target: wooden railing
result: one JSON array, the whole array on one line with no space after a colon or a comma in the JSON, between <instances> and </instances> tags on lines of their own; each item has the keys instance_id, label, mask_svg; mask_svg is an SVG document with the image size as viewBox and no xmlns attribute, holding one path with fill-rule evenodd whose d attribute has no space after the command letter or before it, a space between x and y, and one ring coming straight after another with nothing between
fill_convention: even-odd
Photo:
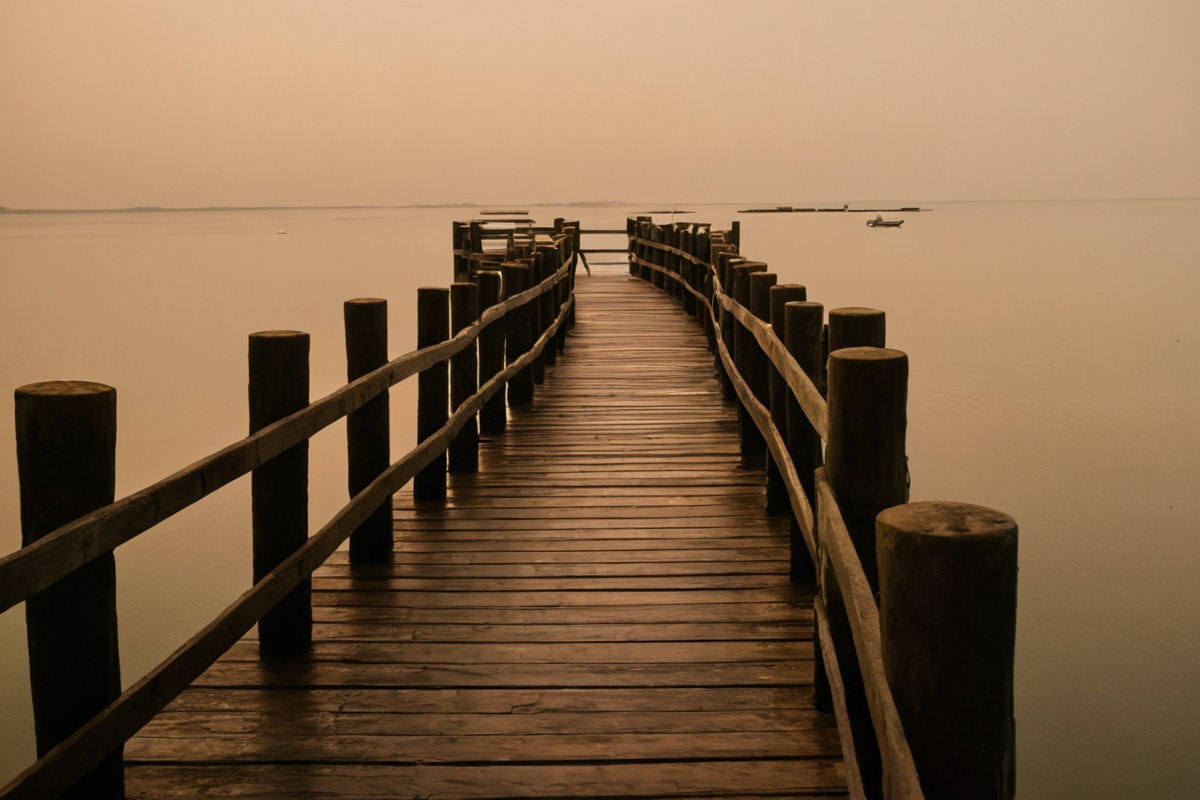
<instances>
[{"instance_id":1,"label":"wooden railing","mask_svg":"<svg viewBox=\"0 0 1200 800\"><path fill-rule=\"evenodd\" d=\"M129 496L112 503L115 442L115 392L108 386L70 382L37 384L17 390L18 445L24 547L0 559L0 612L26 602L39 759L0 791L2 798L123 797L122 745L258 622L261 653L284 654L304 649L311 640L311 608L306 587L313 572L349 537L352 563L391 558L391 496L412 479L418 498L445 496L446 472L475 469L478 428L497 431L505 425L504 389L511 404L525 403L562 346L573 320L576 228L565 224L557 235L536 237L518 259L473 272L473 282L418 292L418 350L386 362L386 306L383 300L357 300L346 303L349 384L324 398L308 403L307 334L289 331L251 335L251 435ZM121 693L116 641L114 549L245 474L252 473L255 585L157 667ZM307 439L342 417L348 418L349 470L355 496L312 536L307 536ZM418 446L394 463L388 463L388 388L418 374Z\"/></svg>"},{"instance_id":2,"label":"wooden railing","mask_svg":"<svg viewBox=\"0 0 1200 800\"><path fill-rule=\"evenodd\" d=\"M607 247L583 246L582 236L626 237L626 229L582 228L579 222L556 217L552 226L537 226L530 217L504 217L455 222L452 230L455 280L468 280L476 270L494 268L503 262L526 257L534 250L537 237L571 235L573 252L578 255L584 267L590 272L587 258L588 254L627 254L627 247Z\"/></svg>"},{"instance_id":3,"label":"wooden railing","mask_svg":"<svg viewBox=\"0 0 1200 800\"><path fill-rule=\"evenodd\" d=\"M817 663L813 700L837 715L852 796L874 798L1011 798L1014 794L1015 732L1012 695L1016 589L1016 524L1001 512L962 503L908 503L908 473L905 446L908 359L905 353L884 347L884 313L870 308L831 309L825 325L823 306L807 301L804 285L779 285L767 266L739 254L739 230L715 231L701 223L658 225L641 216L628 222L630 272L672 295L706 329L728 397L740 401L743 462L767 469L766 504L768 513L788 513L793 517L792 572L795 579L815 581Z\"/></svg>"}]
</instances>

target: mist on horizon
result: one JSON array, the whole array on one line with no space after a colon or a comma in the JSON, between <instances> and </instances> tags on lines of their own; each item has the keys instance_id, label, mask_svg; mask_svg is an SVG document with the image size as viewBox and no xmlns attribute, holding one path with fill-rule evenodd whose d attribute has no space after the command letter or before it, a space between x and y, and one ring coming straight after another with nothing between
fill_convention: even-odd
<instances>
[{"instance_id":1,"label":"mist on horizon","mask_svg":"<svg viewBox=\"0 0 1200 800\"><path fill-rule=\"evenodd\" d=\"M7 0L0 13L0 207L27 208L342 206L519 202L630 198L657 203L1014 199L1194 197L1200 195L1200 47L1200 6L1185 0L980 4L925 0L909 3L806 4L774 0L738 6L701 1L574 3L521 0L499 5L458 1L423 5L366 0L333 6L316 2L162 3Z\"/></svg>"}]
</instances>

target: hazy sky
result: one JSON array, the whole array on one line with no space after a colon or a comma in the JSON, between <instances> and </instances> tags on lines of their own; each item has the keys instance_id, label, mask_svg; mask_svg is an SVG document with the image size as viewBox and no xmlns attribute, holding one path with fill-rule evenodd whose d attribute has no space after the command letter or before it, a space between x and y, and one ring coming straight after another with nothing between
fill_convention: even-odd
<instances>
[{"instance_id":1,"label":"hazy sky","mask_svg":"<svg viewBox=\"0 0 1200 800\"><path fill-rule=\"evenodd\" d=\"M67 207L372 204L619 199L665 202L1200 196L1200 0L913 0L900 1L508 0L504 2L341 0L0 0L0 206Z\"/></svg>"}]
</instances>

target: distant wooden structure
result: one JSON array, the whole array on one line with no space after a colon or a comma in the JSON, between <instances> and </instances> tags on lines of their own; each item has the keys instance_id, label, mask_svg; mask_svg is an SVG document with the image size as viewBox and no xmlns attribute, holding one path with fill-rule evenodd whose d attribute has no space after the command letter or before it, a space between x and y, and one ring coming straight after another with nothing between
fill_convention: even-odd
<instances>
[{"instance_id":1,"label":"distant wooden structure","mask_svg":"<svg viewBox=\"0 0 1200 800\"><path fill-rule=\"evenodd\" d=\"M885 347L883 312L824 308L739 253L739 230L639 218L627 222L629 273L575 278L586 230L566 219L543 229L519 219L499 236L482 222L454 225L455 285L420 290L418 350L388 361L384 301L360 299L346 305L349 384L326 398L308 401L306 333L268 331L251 337L251 435L138 493L112 502L112 391L96 384L52 383L18 389L18 435L25 547L0 560L0 611L26 601L40 760L2 790L1 797L189 797L212 791L279 797L768 796L924 798L1013 797L1012 655L1015 626L1016 525L1000 512L954 503L909 503L905 434L907 355ZM164 663L121 693L116 667L112 550L247 472L253 474L255 586ZM314 535L306 536L307 439L342 416L348 417L352 500ZM419 375L418 447L393 464L387 452L387 389Z\"/></svg>"}]
</instances>

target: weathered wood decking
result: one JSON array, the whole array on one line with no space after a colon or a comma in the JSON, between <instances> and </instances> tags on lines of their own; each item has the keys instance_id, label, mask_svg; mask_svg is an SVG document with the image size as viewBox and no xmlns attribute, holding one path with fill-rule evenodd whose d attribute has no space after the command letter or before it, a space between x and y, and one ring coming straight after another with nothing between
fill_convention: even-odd
<instances>
[{"instance_id":1,"label":"weathered wood decking","mask_svg":"<svg viewBox=\"0 0 1200 800\"><path fill-rule=\"evenodd\" d=\"M449 502L432 508L398 496L395 563L352 570L341 553L314 576L314 646L307 657L260 662L255 642L241 642L125 747L129 798L208 796L338 798L773 796L845 796L844 773L833 717L816 713L809 702L813 667L811 591L788 583L788 520L763 517L762 472L740 469L735 411L723 402L699 329L660 292L617 273L579 279L578 325L532 407L510 417L508 433L484 439L479 473L452 476Z\"/></svg>"}]
</instances>

